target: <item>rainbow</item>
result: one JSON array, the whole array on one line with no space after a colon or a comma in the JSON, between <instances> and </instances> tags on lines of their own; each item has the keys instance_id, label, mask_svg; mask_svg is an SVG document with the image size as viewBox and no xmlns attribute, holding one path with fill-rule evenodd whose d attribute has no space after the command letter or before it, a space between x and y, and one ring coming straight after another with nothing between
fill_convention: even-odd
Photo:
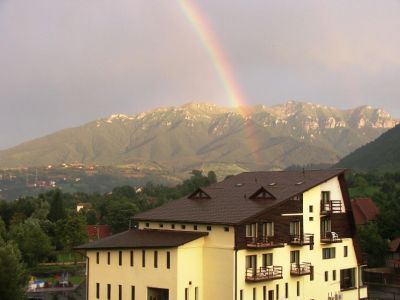
<instances>
[{"instance_id":1,"label":"rainbow","mask_svg":"<svg viewBox=\"0 0 400 300\"><path fill-rule=\"evenodd\" d=\"M246 119L249 114L249 111L239 85L236 80L233 71L223 50L212 30L206 18L199 8L190 0L177 0L185 16L191 24L198 36L203 46L208 54L217 73L222 83L228 98L231 105L238 109L238 112ZM256 162L261 163L258 141L254 138L255 132L255 127L250 123L250 125L245 127L247 134L249 144L253 157Z\"/></svg>"},{"instance_id":2,"label":"rainbow","mask_svg":"<svg viewBox=\"0 0 400 300\"><path fill-rule=\"evenodd\" d=\"M221 46L218 41L209 25L209 23L199 8L187 0L178 0L178 2L184 13L184 14L196 32L203 46L208 54L217 73L223 85L223 86L231 105L238 108L239 110L243 110L245 105L244 99L239 85L236 80L233 72ZM242 111L240 112L244 113L246 112Z\"/></svg>"}]
</instances>

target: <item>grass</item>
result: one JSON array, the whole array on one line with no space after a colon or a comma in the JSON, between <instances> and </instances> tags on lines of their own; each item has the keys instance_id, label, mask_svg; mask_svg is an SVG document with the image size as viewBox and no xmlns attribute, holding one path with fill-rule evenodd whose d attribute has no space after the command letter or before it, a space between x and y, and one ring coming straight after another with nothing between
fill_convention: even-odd
<instances>
[{"instance_id":1,"label":"grass","mask_svg":"<svg viewBox=\"0 0 400 300\"><path fill-rule=\"evenodd\" d=\"M78 253L70 252L64 253L66 252L61 252L63 253L57 253L56 257L58 263L75 262L79 262L84 261L84 257Z\"/></svg>"}]
</instances>

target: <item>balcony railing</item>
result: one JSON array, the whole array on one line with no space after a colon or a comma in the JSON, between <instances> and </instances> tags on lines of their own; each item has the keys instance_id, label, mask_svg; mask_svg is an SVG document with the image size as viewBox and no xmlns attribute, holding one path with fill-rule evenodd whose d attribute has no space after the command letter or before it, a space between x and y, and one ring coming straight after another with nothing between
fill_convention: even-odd
<instances>
[{"instance_id":1,"label":"balcony railing","mask_svg":"<svg viewBox=\"0 0 400 300\"><path fill-rule=\"evenodd\" d=\"M331 200L327 201L321 200L321 214L325 214L340 213L342 210L342 201L340 200Z\"/></svg>"},{"instance_id":2,"label":"balcony railing","mask_svg":"<svg viewBox=\"0 0 400 300\"><path fill-rule=\"evenodd\" d=\"M324 244L331 243L338 243L342 242L342 240L339 236L338 233L334 232L321 232L321 243L326 243Z\"/></svg>"},{"instance_id":3,"label":"balcony railing","mask_svg":"<svg viewBox=\"0 0 400 300\"><path fill-rule=\"evenodd\" d=\"M305 262L301 263L292 263L291 266L290 271L291 275L298 276L304 275L311 274L312 270L312 266L311 263L308 263Z\"/></svg>"},{"instance_id":4,"label":"balcony railing","mask_svg":"<svg viewBox=\"0 0 400 300\"><path fill-rule=\"evenodd\" d=\"M284 243L281 241L279 241L274 237L260 236L262 237L247 237L247 248L252 249L262 249L279 247L283 247Z\"/></svg>"},{"instance_id":5,"label":"balcony railing","mask_svg":"<svg viewBox=\"0 0 400 300\"><path fill-rule=\"evenodd\" d=\"M281 279L283 278L282 273L282 266L268 266L266 267L262 267L255 269L247 269L246 272L246 281L250 282L269 281L267 280Z\"/></svg>"},{"instance_id":6,"label":"balcony railing","mask_svg":"<svg viewBox=\"0 0 400 300\"><path fill-rule=\"evenodd\" d=\"M314 235L312 234L304 234L302 235L290 235L289 242L290 245L295 245L299 246L306 245L313 245L314 243Z\"/></svg>"}]
</instances>

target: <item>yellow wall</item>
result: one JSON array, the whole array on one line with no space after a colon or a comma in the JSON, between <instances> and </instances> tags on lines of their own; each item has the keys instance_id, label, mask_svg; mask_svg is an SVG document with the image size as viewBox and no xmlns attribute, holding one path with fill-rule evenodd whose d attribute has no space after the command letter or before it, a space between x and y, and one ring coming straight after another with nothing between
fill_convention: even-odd
<instances>
[{"instance_id":1,"label":"yellow wall","mask_svg":"<svg viewBox=\"0 0 400 300\"><path fill-rule=\"evenodd\" d=\"M123 250L123 255L122 266L119 266L118 251L111 251L111 258L110 265L107 264L107 251L100 251L100 262L96 265L96 251L88 251L87 255L90 261L89 266L89 299L96 299L96 283L100 283L100 299L107 299L107 284L111 284L111 299L118 299L118 285L122 285L123 299L131 299L131 286L135 286L136 294L136 299L147 299L147 287L166 288L170 290L170 299L176 299L177 287L177 249L157 249L158 253L158 268L154 268L154 249L146 249L146 264L144 268L142 266L142 250L134 250L134 266L130 267L130 250ZM166 253L169 250L171 254L171 269L166 269Z\"/></svg>"}]
</instances>

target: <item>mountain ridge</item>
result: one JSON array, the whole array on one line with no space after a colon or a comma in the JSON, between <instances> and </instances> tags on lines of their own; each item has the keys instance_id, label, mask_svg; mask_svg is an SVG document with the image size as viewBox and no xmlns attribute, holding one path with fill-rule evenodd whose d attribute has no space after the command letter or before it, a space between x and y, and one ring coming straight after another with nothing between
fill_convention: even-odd
<instances>
[{"instance_id":1,"label":"mountain ridge","mask_svg":"<svg viewBox=\"0 0 400 300\"><path fill-rule=\"evenodd\" d=\"M234 164L246 169L281 169L293 164L324 163L335 163L342 157L359 147L371 141L400 122L382 110L366 106L343 110L316 104L292 101L269 107L263 105L256 105L251 107L233 108L222 107L214 104L193 102L178 106L163 107L132 115L116 114L87 123L81 126L64 129L43 137L29 141L8 149L0 151L0 167L18 167L79 162L80 163L106 165L120 165L146 161L153 161L170 168L185 170L207 163L221 163Z\"/></svg>"}]
</instances>

